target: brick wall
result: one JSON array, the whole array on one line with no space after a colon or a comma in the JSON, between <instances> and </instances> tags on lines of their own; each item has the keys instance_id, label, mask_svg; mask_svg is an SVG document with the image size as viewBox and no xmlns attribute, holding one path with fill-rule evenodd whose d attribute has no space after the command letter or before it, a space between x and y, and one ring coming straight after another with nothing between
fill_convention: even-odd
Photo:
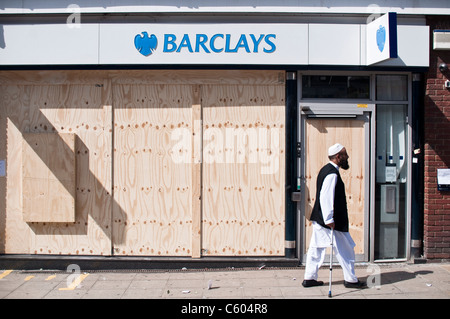
<instances>
[{"instance_id":1,"label":"brick wall","mask_svg":"<svg viewBox=\"0 0 450 319\"><path fill-rule=\"evenodd\" d=\"M434 29L445 29L450 30L450 22L448 16L431 16L427 18L427 23L430 27L430 68L426 75L424 139L425 145L424 164L424 256L428 259L450 259L450 192L437 191L437 168L450 168L450 90L444 87L444 82L450 79L450 71L440 72L438 66L442 63L446 63L450 68L450 50L432 50Z\"/></svg>"}]
</instances>

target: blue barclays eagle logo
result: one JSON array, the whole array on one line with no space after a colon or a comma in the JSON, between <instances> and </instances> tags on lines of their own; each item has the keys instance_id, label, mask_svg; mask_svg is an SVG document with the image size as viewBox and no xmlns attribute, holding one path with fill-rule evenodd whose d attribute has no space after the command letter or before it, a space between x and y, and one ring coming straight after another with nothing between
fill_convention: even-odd
<instances>
[{"instance_id":1,"label":"blue barclays eagle logo","mask_svg":"<svg viewBox=\"0 0 450 319\"><path fill-rule=\"evenodd\" d=\"M385 27L380 25L378 31L377 29L376 39L378 48L380 51L381 52L384 50L386 38L386 31Z\"/></svg>"},{"instance_id":2,"label":"blue barclays eagle logo","mask_svg":"<svg viewBox=\"0 0 450 319\"><path fill-rule=\"evenodd\" d=\"M141 34L137 34L134 39L134 43L135 47L138 51L140 53L145 56L149 56L150 55L156 50L158 41L156 37L153 33L150 37L147 32L143 31Z\"/></svg>"}]
</instances>

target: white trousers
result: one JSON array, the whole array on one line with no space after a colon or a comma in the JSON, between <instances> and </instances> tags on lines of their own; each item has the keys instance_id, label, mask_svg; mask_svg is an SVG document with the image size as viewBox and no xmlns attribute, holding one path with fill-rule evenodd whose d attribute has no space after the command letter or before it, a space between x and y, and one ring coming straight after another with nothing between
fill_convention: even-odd
<instances>
[{"instance_id":1,"label":"white trousers","mask_svg":"<svg viewBox=\"0 0 450 319\"><path fill-rule=\"evenodd\" d=\"M357 282L358 280L355 274L354 267L355 258L354 247L354 243L349 234L337 231L334 231L334 240L333 247L335 256L342 268L344 275L344 280L348 282ZM317 281L318 275L318 271L324 262L326 251L326 247L318 247L314 245L309 247L307 255L305 274L304 279L309 280L313 279ZM328 246L331 244L331 239L330 242Z\"/></svg>"}]
</instances>

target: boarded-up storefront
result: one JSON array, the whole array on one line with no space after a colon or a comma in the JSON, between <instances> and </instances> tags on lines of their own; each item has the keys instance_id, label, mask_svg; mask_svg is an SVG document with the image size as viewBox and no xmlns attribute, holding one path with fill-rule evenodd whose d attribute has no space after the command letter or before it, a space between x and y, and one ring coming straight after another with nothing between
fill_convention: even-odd
<instances>
[{"instance_id":1,"label":"boarded-up storefront","mask_svg":"<svg viewBox=\"0 0 450 319\"><path fill-rule=\"evenodd\" d=\"M137 71L5 71L0 73L0 157L6 159L6 176L0 180L0 228L5 235L0 238L0 253L21 254L184 256L284 256L285 224L285 95L284 72L272 71Z\"/></svg>"}]
</instances>

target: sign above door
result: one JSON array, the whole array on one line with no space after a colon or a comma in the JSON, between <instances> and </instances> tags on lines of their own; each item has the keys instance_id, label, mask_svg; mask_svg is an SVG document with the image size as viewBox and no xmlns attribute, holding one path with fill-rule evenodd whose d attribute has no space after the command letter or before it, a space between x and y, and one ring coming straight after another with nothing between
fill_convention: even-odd
<instances>
[{"instance_id":1,"label":"sign above door","mask_svg":"<svg viewBox=\"0 0 450 319\"><path fill-rule=\"evenodd\" d=\"M385 60L398 58L397 29L397 14L394 12L390 12L369 23L366 28L366 43L367 65L371 65Z\"/></svg>"}]
</instances>

